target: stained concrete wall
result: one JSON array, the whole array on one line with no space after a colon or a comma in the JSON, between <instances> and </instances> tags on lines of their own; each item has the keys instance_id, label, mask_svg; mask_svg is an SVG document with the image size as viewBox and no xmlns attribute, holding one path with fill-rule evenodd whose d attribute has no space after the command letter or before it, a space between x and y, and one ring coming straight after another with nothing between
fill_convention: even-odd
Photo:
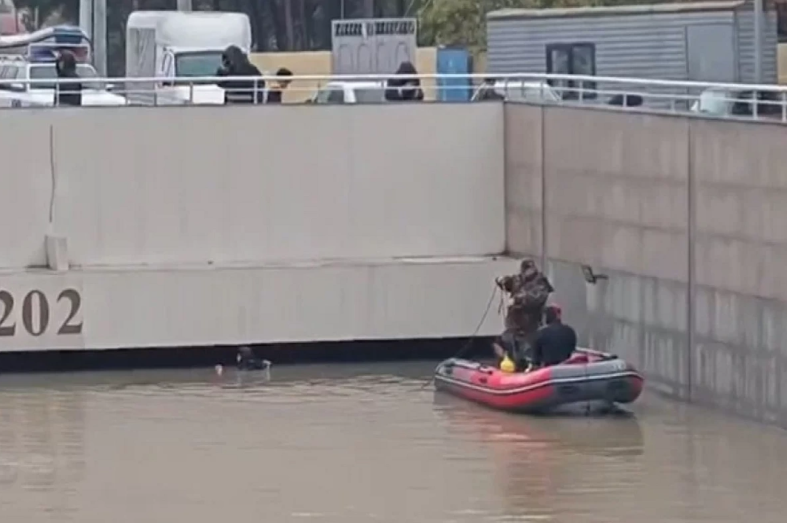
<instances>
[{"instance_id":1,"label":"stained concrete wall","mask_svg":"<svg viewBox=\"0 0 787 523\"><path fill-rule=\"evenodd\" d=\"M0 115L0 156L4 164L0 214L8 234L0 254L0 270L45 265L44 235L51 230L67 239L70 263L75 266L227 263L301 260L452 256L470 256L501 253L505 246L502 106L491 104L407 104L403 105L342 106L146 108L40 111L33 110L3 111Z\"/></svg>"},{"instance_id":2,"label":"stained concrete wall","mask_svg":"<svg viewBox=\"0 0 787 523\"><path fill-rule=\"evenodd\" d=\"M443 338L498 334L502 320L494 311L485 311L495 276L513 271L518 262L506 258L464 257L453 259L379 260L268 265L135 268L87 268L64 272L34 271L3 273L0 282L0 352L19 350L96 349L326 341ZM474 331L483 316L484 322Z\"/></svg>"},{"instance_id":3,"label":"stained concrete wall","mask_svg":"<svg viewBox=\"0 0 787 523\"><path fill-rule=\"evenodd\" d=\"M787 185L785 144L787 128L779 125L694 119L683 117L509 104L505 115L506 141L507 241L511 251L545 257L567 317L590 345L625 356L646 372L652 386L670 395L718 406L747 416L787 426L787 288L783 267L787 266ZM585 283L580 266L586 265L610 277L593 285Z\"/></svg>"},{"instance_id":4,"label":"stained concrete wall","mask_svg":"<svg viewBox=\"0 0 787 523\"><path fill-rule=\"evenodd\" d=\"M0 217L5 227L0 258L0 351L148 347L330 340L436 338L473 335L497 274L511 271L517 262L496 256L505 250L503 106L496 104L401 104L397 105L123 108L0 111L0 157L3 163ZM46 236L65 239L66 270L47 270ZM489 313L476 334L489 335L499 331L500 319Z\"/></svg>"},{"instance_id":5,"label":"stained concrete wall","mask_svg":"<svg viewBox=\"0 0 787 523\"><path fill-rule=\"evenodd\" d=\"M787 276L787 174L785 170L787 129L780 125L760 125L748 123L732 123L725 125L699 120L692 123L693 172L696 186L696 262L695 339L693 384L697 397L755 417L787 424Z\"/></svg>"}]
</instances>

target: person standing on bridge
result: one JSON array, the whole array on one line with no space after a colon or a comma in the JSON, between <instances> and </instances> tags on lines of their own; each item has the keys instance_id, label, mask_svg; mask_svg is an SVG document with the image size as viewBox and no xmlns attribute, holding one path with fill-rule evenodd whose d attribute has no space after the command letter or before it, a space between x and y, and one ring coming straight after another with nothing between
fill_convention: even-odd
<instances>
[{"instance_id":1,"label":"person standing on bridge","mask_svg":"<svg viewBox=\"0 0 787 523\"><path fill-rule=\"evenodd\" d=\"M500 358L508 357L514 361L518 370L522 370L527 364L528 357L527 352L532 345L534 336L541 324L545 305L549 296L555 290L550 281L537 267L533 259L524 259L520 265L520 270L518 274L498 278L494 281L500 289L507 293L511 301L508 307L505 320L505 330L493 346L496 355Z\"/></svg>"},{"instance_id":2,"label":"person standing on bridge","mask_svg":"<svg viewBox=\"0 0 787 523\"><path fill-rule=\"evenodd\" d=\"M82 88L81 82L74 82L62 83L58 82L57 87L56 105L61 106L81 106L82 102L82 98L81 94ZM55 66L56 72L58 79L78 79L77 66L75 55L69 51L64 50L60 52L56 59Z\"/></svg>"},{"instance_id":3,"label":"person standing on bridge","mask_svg":"<svg viewBox=\"0 0 787 523\"><path fill-rule=\"evenodd\" d=\"M276 85L269 89L266 103L275 104L281 104L283 93L290 84L293 73L289 69L282 67L276 73L276 77L280 79L276 82Z\"/></svg>"},{"instance_id":4,"label":"person standing on bridge","mask_svg":"<svg viewBox=\"0 0 787 523\"><path fill-rule=\"evenodd\" d=\"M232 45L227 47L222 55L222 66L216 71L216 76L242 77L247 76L250 80L227 80L218 82L218 86L225 90L225 104L245 104L264 103L265 81L259 78L261 74L257 67L250 62L247 56L239 47ZM256 79L250 77L258 77Z\"/></svg>"}]
</instances>

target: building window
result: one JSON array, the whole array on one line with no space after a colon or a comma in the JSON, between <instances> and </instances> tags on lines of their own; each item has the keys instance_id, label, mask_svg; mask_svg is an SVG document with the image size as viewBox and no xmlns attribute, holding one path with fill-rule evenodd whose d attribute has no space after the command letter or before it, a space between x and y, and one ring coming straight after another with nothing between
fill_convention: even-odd
<instances>
[{"instance_id":1,"label":"building window","mask_svg":"<svg viewBox=\"0 0 787 523\"><path fill-rule=\"evenodd\" d=\"M782 1L775 4L775 8L777 17L777 28L778 40L780 43L787 42L787 2Z\"/></svg>"},{"instance_id":2,"label":"building window","mask_svg":"<svg viewBox=\"0 0 787 523\"><path fill-rule=\"evenodd\" d=\"M546 45L546 51L547 73L556 74L596 76L595 56L595 44L589 43L558 43ZM563 99L578 99L581 95L583 99L596 97L596 82L592 81L556 80L550 80L549 83L561 93Z\"/></svg>"}]
</instances>

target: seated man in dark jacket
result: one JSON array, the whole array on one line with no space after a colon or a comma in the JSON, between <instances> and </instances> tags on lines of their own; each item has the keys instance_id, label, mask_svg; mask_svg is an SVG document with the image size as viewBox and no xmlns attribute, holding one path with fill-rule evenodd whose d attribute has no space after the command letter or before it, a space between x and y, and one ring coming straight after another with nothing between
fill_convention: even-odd
<instances>
[{"instance_id":1,"label":"seated man in dark jacket","mask_svg":"<svg viewBox=\"0 0 787 523\"><path fill-rule=\"evenodd\" d=\"M81 94L82 88L81 82L70 82L66 83L59 83L56 88L56 105L61 106L81 106L82 98ZM55 62L55 66L58 79L78 79L75 56L70 51L62 51Z\"/></svg>"},{"instance_id":2,"label":"seated man in dark jacket","mask_svg":"<svg viewBox=\"0 0 787 523\"><path fill-rule=\"evenodd\" d=\"M562 310L557 304L548 305L545 311L545 317L546 325L537 331L533 345L532 363L534 368L559 364L569 359L576 349L577 343L577 335L573 328L562 323Z\"/></svg>"},{"instance_id":3,"label":"seated man in dark jacket","mask_svg":"<svg viewBox=\"0 0 787 523\"><path fill-rule=\"evenodd\" d=\"M385 99L389 101L422 101L424 97L419 78L392 78L386 82L385 95ZM417 75L418 73L414 65L408 61L404 61L396 71L396 75Z\"/></svg>"},{"instance_id":4,"label":"seated man in dark jacket","mask_svg":"<svg viewBox=\"0 0 787 523\"><path fill-rule=\"evenodd\" d=\"M251 104L264 102L265 82L260 79L251 78L247 80L229 80L218 82L218 86L225 90L225 104ZM260 77L262 73L248 59L246 55L239 47L232 45L225 50L222 56L222 66L216 71L216 76L240 77L244 76L253 77Z\"/></svg>"}]
</instances>

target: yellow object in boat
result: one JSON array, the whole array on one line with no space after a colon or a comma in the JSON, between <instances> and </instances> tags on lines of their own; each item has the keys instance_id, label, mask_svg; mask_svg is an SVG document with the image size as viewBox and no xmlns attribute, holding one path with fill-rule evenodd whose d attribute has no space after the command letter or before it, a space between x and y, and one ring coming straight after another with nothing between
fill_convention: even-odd
<instances>
[{"instance_id":1,"label":"yellow object in boat","mask_svg":"<svg viewBox=\"0 0 787 523\"><path fill-rule=\"evenodd\" d=\"M516 366L514 362L506 355L503 359L500 364L500 370L504 372L511 373L515 372Z\"/></svg>"}]
</instances>

